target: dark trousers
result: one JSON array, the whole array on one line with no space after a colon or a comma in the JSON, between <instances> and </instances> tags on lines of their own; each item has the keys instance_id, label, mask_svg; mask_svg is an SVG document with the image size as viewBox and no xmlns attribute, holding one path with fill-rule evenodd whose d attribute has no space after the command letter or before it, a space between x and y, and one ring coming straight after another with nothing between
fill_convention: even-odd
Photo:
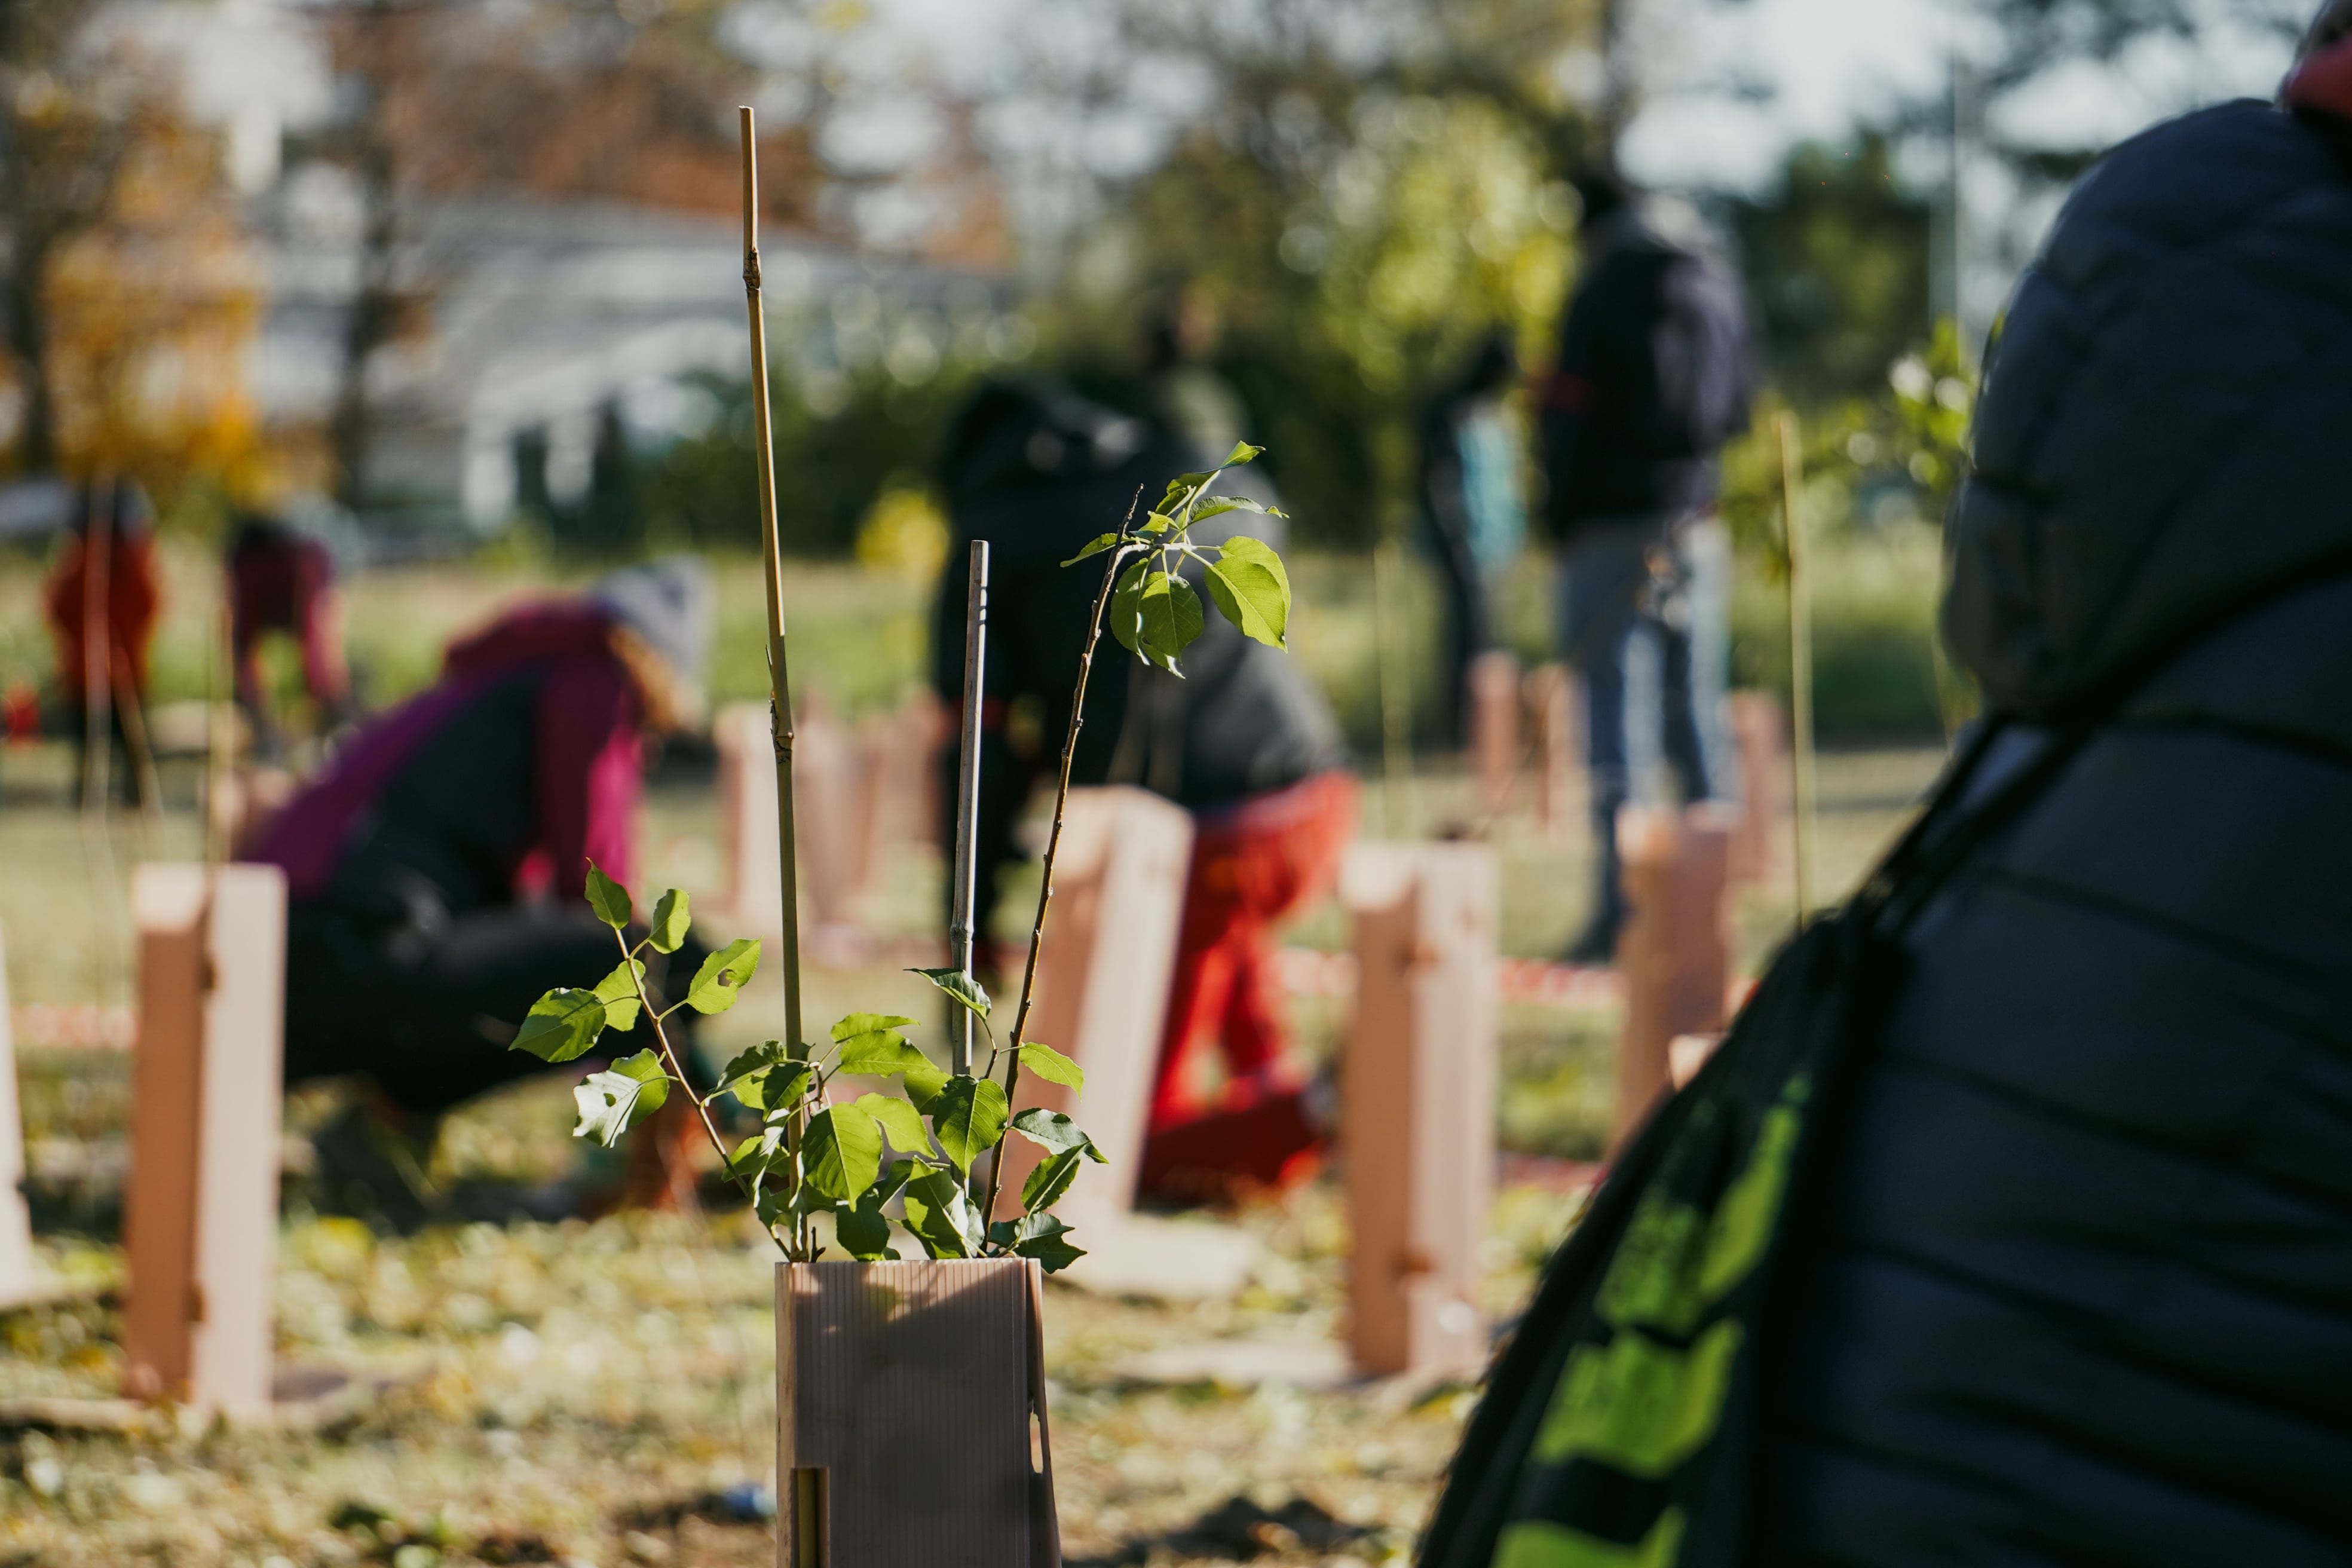
<instances>
[{"instance_id":1,"label":"dark trousers","mask_svg":"<svg viewBox=\"0 0 2352 1568\"><path fill-rule=\"evenodd\" d=\"M622 962L613 931L585 911L514 906L488 909L414 923L385 923L318 903L298 902L289 911L285 1081L289 1086L333 1076L364 1075L403 1110L432 1117L488 1090L541 1071L579 1072L582 1063L550 1065L509 1047L523 1016L542 994L557 986L593 987ZM691 939L674 955L646 952L647 991L656 997L680 997L709 951ZM607 1032L595 1054L619 1057L656 1045L650 1026L641 1018L630 1033ZM692 1012L686 1009L665 1025L690 1075L706 1073L690 1048Z\"/></svg>"}]
</instances>

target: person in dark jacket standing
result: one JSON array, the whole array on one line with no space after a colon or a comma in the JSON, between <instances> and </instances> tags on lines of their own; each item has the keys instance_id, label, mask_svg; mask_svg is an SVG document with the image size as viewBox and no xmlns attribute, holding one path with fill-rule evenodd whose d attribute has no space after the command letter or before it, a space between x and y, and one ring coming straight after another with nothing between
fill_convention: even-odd
<instances>
[{"instance_id":1,"label":"person in dark jacket standing","mask_svg":"<svg viewBox=\"0 0 2352 1568\"><path fill-rule=\"evenodd\" d=\"M358 1074L373 1092L320 1136L322 1174L397 1225L430 1218L439 1200L420 1176L442 1115L462 1102L547 1067L508 1046L530 1005L551 987L593 984L618 964L612 934L583 902L591 862L626 886L631 879L646 743L691 719L710 627L710 589L698 562L679 559L611 574L584 598L525 605L450 647L437 684L362 728L339 749L328 769L265 825L238 858L281 867L289 887L286 1083ZM682 1111L648 1139L630 1194L646 1202L679 1201L694 1119ZM694 942L672 955L646 954L655 994L690 979L704 954Z\"/></svg>"},{"instance_id":2,"label":"person in dark jacket standing","mask_svg":"<svg viewBox=\"0 0 2352 1568\"><path fill-rule=\"evenodd\" d=\"M1073 766L1075 784L1136 784L1188 808L1196 820L1193 855L1140 1177L1145 1188L1192 1195L1236 1184L1279 1184L1309 1172L1321 1144L1300 1070L1288 1054L1271 936L1276 921L1328 887L1354 822L1355 788L1336 722L1318 688L1288 655L1246 638L1218 616L1184 653L1181 679L1124 658L1098 658ZM961 419L942 469L955 535L935 606L934 685L945 702L960 701L969 541L992 542L991 637L985 689L977 906L985 922L1006 871L1023 858L1013 829L1032 788L1055 765L1099 575L1059 564L1123 516L1139 485L1152 495L1178 472L1208 468L1223 456L1050 387L998 384L984 389ZM1210 545L1241 529L1280 548L1280 519L1235 511L1195 524L1193 540ZM1213 1045L1222 1047L1226 1079L1219 1099L1204 1104L1192 1088L1194 1058ZM1220 480L1220 491L1274 500L1253 468ZM1026 747L1014 735L1014 708L1033 710L1036 726Z\"/></svg>"},{"instance_id":3,"label":"person in dark jacket standing","mask_svg":"<svg viewBox=\"0 0 2352 1568\"><path fill-rule=\"evenodd\" d=\"M1495 645L1491 583L1525 546L1526 513L1521 484L1524 452L1514 416L1505 401L1519 376L1518 360L1507 333L1497 331L1480 344L1466 368L1427 411L1422 429L1420 493L1425 542L1444 586L1446 616L1441 680L1444 721L1449 739L1458 747L1468 741L1468 681L1471 661Z\"/></svg>"},{"instance_id":4,"label":"person in dark jacket standing","mask_svg":"<svg viewBox=\"0 0 2352 1568\"><path fill-rule=\"evenodd\" d=\"M1752 389L1747 321L1735 279L1716 258L1664 236L1635 193L1614 174L1598 171L1580 177L1582 273L1563 321L1556 366L1542 389L1541 429L1549 526L1562 552L1561 636L1568 662L1584 679L1597 871L1592 917L1568 953L1570 962L1608 962L1626 913L1616 840L1616 816L1629 799L1647 795L1668 770L1685 802L1733 795L1735 763L1719 714L1727 674L1729 540L1714 513L1721 445L1746 426Z\"/></svg>"},{"instance_id":5,"label":"person in dark jacket standing","mask_svg":"<svg viewBox=\"0 0 2352 1568\"><path fill-rule=\"evenodd\" d=\"M1979 414L1974 466L1951 514L1944 630L2020 760L2124 694L2028 812L1979 851L1913 929L1907 966L1828 1185L1824 1239L1795 1278L1760 1449L1772 1464L1761 1563L2309 1568L2352 1563L2352 494L2344 476L2352 378L2352 3L2322 18L2280 105L2238 101L2162 124L2110 153L2078 187L2007 311Z\"/></svg>"},{"instance_id":6,"label":"person in dark jacket standing","mask_svg":"<svg viewBox=\"0 0 2352 1568\"><path fill-rule=\"evenodd\" d=\"M316 709L317 727L322 735L348 719L351 691L342 640L341 603L334 557L328 543L279 518L257 515L245 519L233 536L226 559L231 616L231 661L236 701L253 726L258 752L266 759L282 755L286 738L261 678L260 649L264 637L280 633L294 642L299 652L304 692Z\"/></svg>"}]
</instances>

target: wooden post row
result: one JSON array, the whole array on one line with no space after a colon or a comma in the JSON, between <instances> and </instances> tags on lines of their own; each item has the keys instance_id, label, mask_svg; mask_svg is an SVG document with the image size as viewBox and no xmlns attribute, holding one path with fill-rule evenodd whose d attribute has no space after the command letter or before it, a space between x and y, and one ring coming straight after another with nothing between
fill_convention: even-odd
<instances>
[{"instance_id":1,"label":"wooden post row","mask_svg":"<svg viewBox=\"0 0 2352 1568\"><path fill-rule=\"evenodd\" d=\"M1520 685L1518 660L1507 651L1491 649L1474 658L1467 675L1471 710L1472 752L1479 784L1482 807L1490 815L1500 813L1508 805L1518 772Z\"/></svg>"},{"instance_id":2,"label":"wooden post row","mask_svg":"<svg viewBox=\"0 0 2352 1568\"><path fill-rule=\"evenodd\" d=\"M36 1278L28 1213L22 1188L26 1173L23 1127L14 1054L4 942L0 942L0 1305L23 1300L40 1293L40 1283Z\"/></svg>"},{"instance_id":3,"label":"wooden post row","mask_svg":"<svg viewBox=\"0 0 2352 1568\"><path fill-rule=\"evenodd\" d=\"M124 1320L127 1394L139 1398L170 1397L202 1410L249 1415L268 1411L272 1394L272 1283L279 1164L286 899L283 874L272 867L150 864L135 871L131 897L140 956L140 1025L133 1062L131 1156L125 1220L129 1278Z\"/></svg>"},{"instance_id":4,"label":"wooden post row","mask_svg":"<svg viewBox=\"0 0 2352 1568\"><path fill-rule=\"evenodd\" d=\"M1057 1211L1080 1232L1118 1223L1133 1207L1170 987L1181 934L1192 840L1191 814L1147 791L1121 786L1071 791L1029 1036L1072 1057L1087 1075L1083 1097L1030 1076L1022 1078L1015 1110L1035 1105L1073 1114L1108 1158L1107 1167L1087 1167ZM1041 1152L1024 1138L1007 1138L1003 1192L1016 1195Z\"/></svg>"},{"instance_id":5,"label":"wooden post row","mask_svg":"<svg viewBox=\"0 0 2352 1568\"><path fill-rule=\"evenodd\" d=\"M1612 1158L1671 1081L1672 1046L1677 1037L1717 1033L1725 1026L1731 951L1727 894L1735 813L1711 803L1679 811L1631 806L1619 815L1619 838L1630 917L1620 938L1618 965L1624 985L1625 1009L1618 1052L1618 1089L1610 1150Z\"/></svg>"},{"instance_id":6,"label":"wooden post row","mask_svg":"<svg viewBox=\"0 0 2352 1568\"><path fill-rule=\"evenodd\" d=\"M1475 1373L1486 1364L1489 1347L1478 1294L1495 1160L1497 875L1491 851L1474 844L1376 844L1351 848L1341 877L1360 973L1355 1016L1342 1068L1346 1190L1355 1239L1349 1271L1350 1344L1359 1370L1369 1374Z\"/></svg>"}]
</instances>

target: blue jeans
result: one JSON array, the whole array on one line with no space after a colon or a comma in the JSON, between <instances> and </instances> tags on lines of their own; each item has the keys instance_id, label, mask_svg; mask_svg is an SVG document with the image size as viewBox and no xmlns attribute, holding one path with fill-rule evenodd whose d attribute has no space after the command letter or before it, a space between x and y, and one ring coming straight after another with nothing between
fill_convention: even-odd
<instances>
[{"instance_id":1,"label":"blue jeans","mask_svg":"<svg viewBox=\"0 0 2352 1568\"><path fill-rule=\"evenodd\" d=\"M1629 802L1736 800L1739 794L1735 751L1725 730L1731 552L1727 531L1712 515L1702 514L1670 521L1646 516L1588 523L1563 552L1560 590L1561 640L1569 664L1583 678L1597 873L1595 923L1612 930L1626 913L1615 827L1619 810Z\"/></svg>"}]
</instances>

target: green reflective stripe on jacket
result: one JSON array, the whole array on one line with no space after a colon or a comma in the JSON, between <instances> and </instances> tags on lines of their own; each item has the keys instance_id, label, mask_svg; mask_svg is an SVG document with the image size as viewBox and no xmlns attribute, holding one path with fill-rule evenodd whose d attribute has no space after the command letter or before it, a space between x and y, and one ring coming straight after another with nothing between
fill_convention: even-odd
<instances>
[{"instance_id":1,"label":"green reflective stripe on jacket","mask_svg":"<svg viewBox=\"0 0 2352 1568\"><path fill-rule=\"evenodd\" d=\"M1609 1542L1566 1526L1541 1521L1521 1521L1506 1526L1499 1537L1492 1568L1671 1568L1679 1550L1685 1521L1679 1509L1667 1509L1642 1542L1630 1545Z\"/></svg>"},{"instance_id":2,"label":"green reflective stripe on jacket","mask_svg":"<svg viewBox=\"0 0 2352 1568\"><path fill-rule=\"evenodd\" d=\"M1596 1459L1635 1478L1662 1478L1711 1437L1725 1400L1742 1330L1738 1321L1727 1320L1713 1326L1687 1351L1670 1349L1634 1331L1620 1331L1606 1346L1582 1343L1573 1350L1529 1457L1538 1465L1555 1465L1580 1456Z\"/></svg>"},{"instance_id":3,"label":"green reflective stripe on jacket","mask_svg":"<svg viewBox=\"0 0 2352 1568\"><path fill-rule=\"evenodd\" d=\"M1745 1279L1762 1258L1775 1233L1810 1087L1804 1077L1790 1079L1779 1104L1760 1117L1756 1144L1744 1169L1725 1192L1714 1215L1697 1282L1698 1297L1712 1305Z\"/></svg>"},{"instance_id":4,"label":"green reflective stripe on jacket","mask_svg":"<svg viewBox=\"0 0 2352 1568\"><path fill-rule=\"evenodd\" d=\"M1706 1216L1696 1208L1654 1192L1645 1194L1628 1224L1595 1299L1595 1310L1603 1321L1621 1330L1637 1325L1656 1328L1676 1337L1686 1336L1696 1327L1705 1305L1696 1287L1702 1263Z\"/></svg>"}]
</instances>

